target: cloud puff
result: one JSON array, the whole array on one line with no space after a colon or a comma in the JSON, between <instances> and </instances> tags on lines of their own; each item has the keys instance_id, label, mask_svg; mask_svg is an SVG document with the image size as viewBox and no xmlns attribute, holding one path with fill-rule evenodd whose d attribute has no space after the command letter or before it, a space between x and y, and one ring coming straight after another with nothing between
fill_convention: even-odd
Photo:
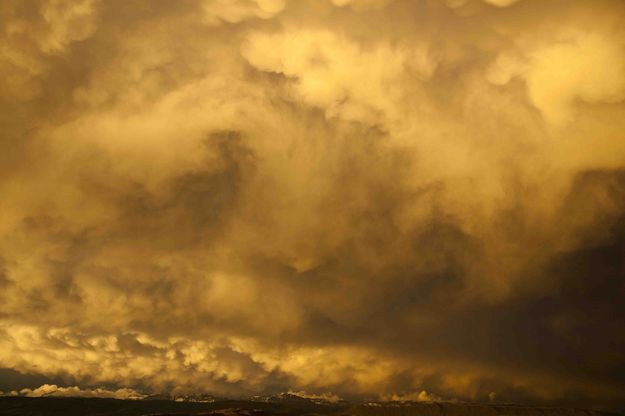
<instances>
[{"instance_id":1,"label":"cloud puff","mask_svg":"<svg viewBox=\"0 0 625 416\"><path fill-rule=\"evenodd\" d=\"M223 23L237 23L250 18L269 18L280 12L285 7L285 0L237 0L233 1L223 0L205 0L202 5L207 24L216 25Z\"/></svg>"},{"instance_id":2,"label":"cloud puff","mask_svg":"<svg viewBox=\"0 0 625 416\"><path fill-rule=\"evenodd\" d=\"M347 120L379 123L385 121L379 117L393 112L395 103L401 99L402 89L396 88L408 71L412 76L422 79L429 79L435 71L437 63L434 57L430 56L426 46L414 45L393 46L385 42L378 44L363 45L331 31L310 31L293 29L280 34L253 33L244 47L243 54L253 66L263 71L273 72L296 78L296 87L299 99L314 106L322 108L328 117L340 117Z\"/></svg>"},{"instance_id":3,"label":"cloud puff","mask_svg":"<svg viewBox=\"0 0 625 416\"><path fill-rule=\"evenodd\" d=\"M300 397L312 400L319 400L324 402L333 403L337 403L341 401L341 398L335 394L330 392L326 392L318 394L311 394L304 391L295 391L289 390L288 394L291 394Z\"/></svg>"},{"instance_id":4,"label":"cloud puff","mask_svg":"<svg viewBox=\"0 0 625 416\"><path fill-rule=\"evenodd\" d=\"M411 401L422 402L435 402L444 401L441 398L422 389L421 391L404 394L397 394L385 395L381 397L381 401L392 401L407 402Z\"/></svg>"},{"instance_id":5,"label":"cloud puff","mask_svg":"<svg viewBox=\"0 0 625 416\"><path fill-rule=\"evenodd\" d=\"M146 396L131 389L127 388L113 390L108 390L103 388L89 389L82 389L76 386L66 387L61 387L54 385L45 384L35 389L29 389L27 388L20 391L21 395L28 397L87 397L110 398L129 400L138 400L142 399Z\"/></svg>"},{"instance_id":6,"label":"cloud puff","mask_svg":"<svg viewBox=\"0 0 625 416\"><path fill-rule=\"evenodd\" d=\"M513 4L518 2L520 0L483 0L487 3L494 5L498 7L507 7L513 5Z\"/></svg>"},{"instance_id":7,"label":"cloud puff","mask_svg":"<svg viewBox=\"0 0 625 416\"><path fill-rule=\"evenodd\" d=\"M556 124L568 123L575 114L574 106L578 100L588 104L615 103L625 100L625 82L621 75L625 66L622 52L625 46L619 38L611 38L607 35L580 32L576 33L564 34L552 43L539 45L533 50L528 51L525 61L505 53L499 56L490 71L489 76L494 83L505 84L513 77L520 76L527 80L529 96L535 106L540 109L547 120Z\"/></svg>"}]
</instances>

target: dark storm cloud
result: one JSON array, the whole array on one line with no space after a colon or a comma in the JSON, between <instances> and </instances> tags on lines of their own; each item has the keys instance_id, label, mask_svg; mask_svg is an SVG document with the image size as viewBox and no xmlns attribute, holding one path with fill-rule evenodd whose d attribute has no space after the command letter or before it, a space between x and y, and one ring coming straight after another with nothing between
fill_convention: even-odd
<instances>
[{"instance_id":1,"label":"dark storm cloud","mask_svg":"<svg viewBox=\"0 0 625 416\"><path fill-rule=\"evenodd\" d=\"M25 388L35 385L39 386L48 383L54 382L56 381L51 378L36 374L23 374L7 368L2 368L0 371L0 391L7 392L14 390L18 391ZM60 378L55 382L60 384Z\"/></svg>"},{"instance_id":2,"label":"dark storm cloud","mask_svg":"<svg viewBox=\"0 0 625 416\"><path fill-rule=\"evenodd\" d=\"M625 201L623 126L625 90L625 11L620 1L392 0L236 0L103 2L46 0L3 3L0 7L0 108L0 187L4 199L0 207L0 363L8 381L1 389L31 387L22 394L140 397L141 392L203 392L236 396L291 390L306 395L425 400L518 400L606 407L624 399L623 216Z\"/></svg>"}]
</instances>

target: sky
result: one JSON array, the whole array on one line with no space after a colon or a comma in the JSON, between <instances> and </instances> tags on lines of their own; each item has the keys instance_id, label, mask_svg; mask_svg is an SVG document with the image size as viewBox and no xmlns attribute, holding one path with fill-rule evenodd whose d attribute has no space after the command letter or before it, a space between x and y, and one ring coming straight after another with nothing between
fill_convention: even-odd
<instances>
[{"instance_id":1,"label":"sky","mask_svg":"<svg viewBox=\"0 0 625 416\"><path fill-rule=\"evenodd\" d=\"M618 0L9 0L0 2L0 385L4 393L136 397L146 394L210 394L233 397L284 392L351 399L513 402L609 407L625 403L625 2Z\"/></svg>"}]
</instances>

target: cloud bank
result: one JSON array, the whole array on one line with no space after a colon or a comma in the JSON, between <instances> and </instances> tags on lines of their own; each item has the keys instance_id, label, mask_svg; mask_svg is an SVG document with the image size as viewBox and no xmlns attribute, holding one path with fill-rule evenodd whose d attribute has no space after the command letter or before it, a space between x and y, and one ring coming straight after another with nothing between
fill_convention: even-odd
<instances>
[{"instance_id":1,"label":"cloud bank","mask_svg":"<svg viewBox=\"0 0 625 416\"><path fill-rule=\"evenodd\" d=\"M209 393L234 396L293 391L319 396L329 391L341 397L452 398L610 406L625 399L624 215L625 199L625 4L619 0L576 1L388 0L187 0L175 1L28 0L2 3L0 17L0 364L9 376L3 390L38 389L16 373L78 386L57 394L93 392L96 385L114 386L111 392Z\"/></svg>"},{"instance_id":2,"label":"cloud bank","mask_svg":"<svg viewBox=\"0 0 625 416\"><path fill-rule=\"evenodd\" d=\"M143 398L146 396L131 389L127 388L113 390L108 390L103 388L89 389L82 389L76 386L68 387L59 387L54 385L45 384L33 390L28 388L26 388L20 391L20 394L27 397L65 397L110 398L128 400L138 400Z\"/></svg>"}]
</instances>

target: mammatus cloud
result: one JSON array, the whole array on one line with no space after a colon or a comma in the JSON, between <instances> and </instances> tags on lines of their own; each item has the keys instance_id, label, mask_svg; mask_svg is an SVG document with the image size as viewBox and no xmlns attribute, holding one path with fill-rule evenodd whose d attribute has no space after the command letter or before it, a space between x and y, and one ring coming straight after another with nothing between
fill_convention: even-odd
<instances>
[{"instance_id":1,"label":"mammatus cloud","mask_svg":"<svg viewBox=\"0 0 625 416\"><path fill-rule=\"evenodd\" d=\"M391 400L525 401L609 408L624 400L625 320L623 275L625 168L625 5L619 0L576 1L390 0L84 1L30 0L1 3L0 30L0 359L3 391L39 391L46 382L57 394L105 391L242 396L289 391L315 398L384 398Z\"/></svg>"},{"instance_id":2,"label":"mammatus cloud","mask_svg":"<svg viewBox=\"0 0 625 416\"><path fill-rule=\"evenodd\" d=\"M499 56L489 71L488 76L493 83L500 85L507 84L515 75L526 80L530 99L548 121L557 124L567 123L575 114L575 104L577 100L587 104L616 103L623 101L625 97L625 81L621 75L625 69L625 60L622 53L625 44L621 36L614 36L570 30L572 33L563 32L551 45L534 48L520 48L527 49L516 56L505 52ZM567 68L566 72L561 71L563 67ZM584 56L583 61L578 58Z\"/></svg>"},{"instance_id":3,"label":"mammatus cloud","mask_svg":"<svg viewBox=\"0 0 625 416\"><path fill-rule=\"evenodd\" d=\"M260 18L267 19L272 17L281 11L285 6L285 0L207 0L202 2L203 10L206 23L210 25L229 24L237 23L249 19Z\"/></svg>"}]
</instances>

